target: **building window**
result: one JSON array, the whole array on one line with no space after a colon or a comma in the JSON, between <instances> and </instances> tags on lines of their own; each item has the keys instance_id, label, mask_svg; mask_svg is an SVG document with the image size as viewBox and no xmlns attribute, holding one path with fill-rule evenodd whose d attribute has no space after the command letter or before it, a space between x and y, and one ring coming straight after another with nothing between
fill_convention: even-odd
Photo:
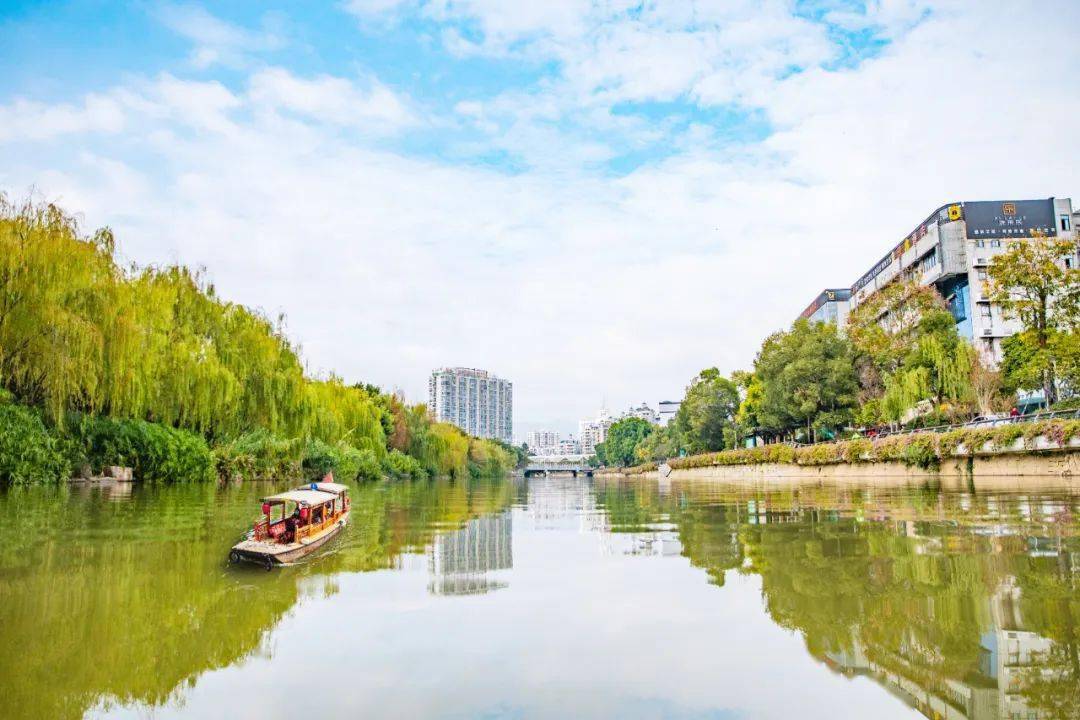
<instances>
[{"instance_id":1,"label":"building window","mask_svg":"<svg viewBox=\"0 0 1080 720\"><path fill-rule=\"evenodd\" d=\"M985 240L981 238L977 238L975 242L975 246L978 248L984 248L985 246Z\"/></svg>"},{"instance_id":2,"label":"building window","mask_svg":"<svg viewBox=\"0 0 1080 720\"><path fill-rule=\"evenodd\" d=\"M1073 267L1073 261L1072 257L1066 257L1064 260L1065 268L1068 269L1072 269Z\"/></svg>"},{"instance_id":3,"label":"building window","mask_svg":"<svg viewBox=\"0 0 1080 720\"><path fill-rule=\"evenodd\" d=\"M1001 240L999 239L992 239L991 242L990 246L993 248L1000 248L1001 246Z\"/></svg>"},{"instance_id":4,"label":"building window","mask_svg":"<svg viewBox=\"0 0 1080 720\"><path fill-rule=\"evenodd\" d=\"M991 313L991 309L989 305L985 305L980 307L980 314L983 319L990 320L992 316Z\"/></svg>"},{"instance_id":5,"label":"building window","mask_svg":"<svg viewBox=\"0 0 1080 720\"><path fill-rule=\"evenodd\" d=\"M1070 231L1070 218L1066 215L1062 215L1060 218L1061 231Z\"/></svg>"},{"instance_id":6,"label":"building window","mask_svg":"<svg viewBox=\"0 0 1080 720\"><path fill-rule=\"evenodd\" d=\"M984 269L977 269L977 276L980 281L985 281L987 278L987 271Z\"/></svg>"}]
</instances>

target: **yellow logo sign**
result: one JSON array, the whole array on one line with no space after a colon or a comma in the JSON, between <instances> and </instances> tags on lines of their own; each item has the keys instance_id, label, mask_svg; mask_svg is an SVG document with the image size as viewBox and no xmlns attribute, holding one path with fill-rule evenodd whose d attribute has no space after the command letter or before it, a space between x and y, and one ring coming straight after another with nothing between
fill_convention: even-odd
<instances>
[{"instance_id":1,"label":"yellow logo sign","mask_svg":"<svg viewBox=\"0 0 1080 720\"><path fill-rule=\"evenodd\" d=\"M1016 216L1016 207L1015 203L1010 202L1006 202L1002 204L1002 209L1003 215L1008 216Z\"/></svg>"},{"instance_id":2,"label":"yellow logo sign","mask_svg":"<svg viewBox=\"0 0 1080 720\"><path fill-rule=\"evenodd\" d=\"M951 221L961 219L962 214L962 210L960 205L953 205L948 208L948 216Z\"/></svg>"}]
</instances>

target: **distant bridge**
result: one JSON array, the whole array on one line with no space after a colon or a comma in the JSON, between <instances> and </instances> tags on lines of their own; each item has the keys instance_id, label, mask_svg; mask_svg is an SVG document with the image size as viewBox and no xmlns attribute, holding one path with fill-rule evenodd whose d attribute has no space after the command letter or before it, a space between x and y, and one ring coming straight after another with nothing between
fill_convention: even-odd
<instances>
[{"instance_id":1,"label":"distant bridge","mask_svg":"<svg viewBox=\"0 0 1080 720\"><path fill-rule=\"evenodd\" d=\"M571 474L575 476L582 474L590 476L593 474L593 468L588 465L588 455L571 455L543 456L530 456L524 472L526 476L544 474Z\"/></svg>"}]
</instances>

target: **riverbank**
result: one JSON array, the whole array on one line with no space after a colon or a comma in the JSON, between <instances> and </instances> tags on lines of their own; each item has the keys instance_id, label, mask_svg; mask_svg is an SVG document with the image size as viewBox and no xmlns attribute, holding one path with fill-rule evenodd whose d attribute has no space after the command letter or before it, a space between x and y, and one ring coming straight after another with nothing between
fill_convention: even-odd
<instances>
[{"instance_id":1,"label":"riverbank","mask_svg":"<svg viewBox=\"0 0 1080 720\"><path fill-rule=\"evenodd\" d=\"M599 475L666 478L672 480L715 480L758 484L773 481L817 481L889 484L928 480L963 484L978 479L1060 478L1068 484L1080 483L1080 421L1066 420L1017 424L994 428L966 428L945 433L917 433L874 440L862 438L848 441L801 447L780 444L731 450L673 459L669 463L670 473L665 476L654 463L627 468L600 471Z\"/></svg>"}]
</instances>

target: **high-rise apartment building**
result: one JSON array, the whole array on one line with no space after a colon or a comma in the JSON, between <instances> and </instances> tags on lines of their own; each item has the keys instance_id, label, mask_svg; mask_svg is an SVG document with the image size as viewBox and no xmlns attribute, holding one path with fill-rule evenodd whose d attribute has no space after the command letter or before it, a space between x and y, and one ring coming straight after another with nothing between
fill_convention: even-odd
<instances>
[{"instance_id":1,"label":"high-rise apartment building","mask_svg":"<svg viewBox=\"0 0 1080 720\"><path fill-rule=\"evenodd\" d=\"M464 368L444 368L433 371L429 381L429 410L437 421L452 423L471 435L484 438L496 438L508 443L512 442L512 383L494 376L483 370Z\"/></svg>"}]
</instances>

